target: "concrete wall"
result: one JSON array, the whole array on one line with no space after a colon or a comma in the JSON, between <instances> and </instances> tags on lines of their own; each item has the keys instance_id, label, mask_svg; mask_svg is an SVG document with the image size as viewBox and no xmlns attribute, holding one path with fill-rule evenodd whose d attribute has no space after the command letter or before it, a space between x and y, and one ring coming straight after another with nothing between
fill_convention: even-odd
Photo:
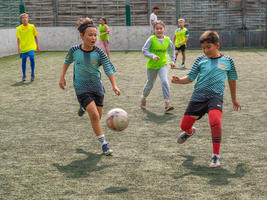
<instances>
[{"instance_id":1,"label":"concrete wall","mask_svg":"<svg viewBox=\"0 0 267 200\"><path fill-rule=\"evenodd\" d=\"M79 33L76 28L58 27L37 27L39 44L41 51L67 51L71 46L82 43L82 41L79 37ZM110 51L129 50L136 50L141 51L144 44L150 35L150 26L114 26L110 28ZM221 39L220 43L222 48L237 47L264 47L266 37L264 31L217 31ZM0 34L1 38L0 43L0 57L8 56L17 54L17 46L16 29L0 29ZM189 35L188 48L201 48L198 40L203 31L189 31ZM166 30L165 35L169 37L173 40L176 26L166 26Z\"/></svg>"},{"instance_id":2,"label":"concrete wall","mask_svg":"<svg viewBox=\"0 0 267 200\"><path fill-rule=\"evenodd\" d=\"M71 46L82 43L82 41L79 37L79 33L76 28L58 27L36 27L39 34L38 39L41 52L42 51L67 51ZM143 45L150 35L150 26L133 26L129 27L125 26L115 26L110 28L110 51L127 50L141 50ZM17 54L17 46L16 29L0 29L0 34L2 39L0 41L0 57L8 56ZM165 35L170 37L173 39L176 26L167 26L166 29Z\"/></svg>"}]
</instances>

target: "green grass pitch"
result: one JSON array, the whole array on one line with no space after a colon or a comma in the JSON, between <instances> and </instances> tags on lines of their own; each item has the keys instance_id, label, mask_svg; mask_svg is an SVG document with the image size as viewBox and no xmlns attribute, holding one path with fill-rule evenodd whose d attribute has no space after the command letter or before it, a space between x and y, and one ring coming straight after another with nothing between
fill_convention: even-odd
<instances>
[{"instance_id":1,"label":"green grass pitch","mask_svg":"<svg viewBox=\"0 0 267 200\"><path fill-rule=\"evenodd\" d=\"M239 78L237 82L237 97L243 109L237 112L233 111L228 84L226 82L222 122L221 169L208 169L212 152L211 134L207 115L195 123L196 134L181 146L176 143L176 138L181 132L179 125L193 90L195 82L187 85L175 85L170 83L171 95L171 104L176 108L169 114L163 114L164 105L159 77L147 101L147 110L141 110L139 106L141 93L146 81L146 58L139 52L111 52L111 60L117 70L115 74L116 82L122 93L119 97L115 95L107 77L102 72L102 79L106 90L103 114L101 122L106 138L114 152L112 157L102 156L101 147L93 131L87 114L80 118L77 114L78 104L72 84L73 70L72 64L66 75L67 86L65 91L61 90L58 85L62 65L67 52L43 52L35 54L36 68L36 80L30 83L30 61L27 62L27 82L21 82L21 60L18 55L0 58L0 157L0 199L128 199L179 199L183 200L230 199L246 200L267 198L267 144L266 124L267 114L267 85L266 81L267 67L266 63L267 49L242 49L226 50L222 49L220 52L234 59ZM106 127L104 120L108 111L117 107L127 110L130 118L130 123L127 129L122 132L113 132ZM186 50L186 69L168 70L169 80L173 74L183 77L188 73L196 58L204 53L200 50ZM180 66L181 56L180 54L176 65Z\"/></svg>"}]
</instances>

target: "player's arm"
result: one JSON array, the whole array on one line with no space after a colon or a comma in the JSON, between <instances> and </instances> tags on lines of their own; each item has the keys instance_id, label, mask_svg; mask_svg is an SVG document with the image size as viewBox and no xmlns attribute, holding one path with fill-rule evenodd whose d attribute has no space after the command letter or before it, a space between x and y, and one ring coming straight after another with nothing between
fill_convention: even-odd
<instances>
[{"instance_id":1,"label":"player's arm","mask_svg":"<svg viewBox=\"0 0 267 200\"><path fill-rule=\"evenodd\" d=\"M154 54L150 52L149 52L151 45L151 40L149 37L148 39L144 45L142 49L142 54L146 57L150 59L152 59L158 61L160 58Z\"/></svg>"},{"instance_id":2,"label":"player's arm","mask_svg":"<svg viewBox=\"0 0 267 200\"><path fill-rule=\"evenodd\" d=\"M20 45L20 41L18 37L17 39L18 51L19 55L21 51Z\"/></svg>"},{"instance_id":3,"label":"player's arm","mask_svg":"<svg viewBox=\"0 0 267 200\"><path fill-rule=\"evenodd\" d=\"M182 42L180 43L181 47L183 45L188 41L189 37L190 36L186 36L186 39Z\"/></svg>"},{"instance_id":4,"label":"player's arm","mask_svg":"<svg viewBox=\"0 0 267 200\"><path fill-rule=\"evenodd\" d=\"M187 84L192 82L190 78L186 76L182 78L179 77L175 75L173 75L171 79L171 83L180 84Z\"/></svg>"},{"instance_id":5,"label":"player's arm","mask_svg":"<svg viewBox=\"0 0 267 200\"><path fill-rule=\"evenodd\" d=\"M174 46L175 45L176 37L176 36L175 34L173 41Z\"/></svg>"},{"instance_id":6,"label":"player's arm","mask_svg":"<svg viewBox=\"0 0 267 200\"><path fill-rule=\"evenodd\" d=\"M119 96L121 93L121 92L117 86L116 85L115 77L114 74L110 74L108 77L113 87L113 91Z\"/></svg>"},{"instance_id":7,"label":"player's arm","mask_svg":"<svg viewBox=\"0 0 267 200\"><path fill-rule=\"evenodd\" d=\"M239 108L241 111L241 106L236 97L236 81L234 80L232 81L228 81L231 95L232 101L233 103L233 107L235 111L238 111Z\"/></svg>"},{"instance_id":8,"label":"player's arm","mask_svg":"<svg viewBox=\"0 0 267 200\"><path fill-rule=\"evenodd\" d=\"M65 75L69 67L69 65L68 65L65 63L64 62L62 69L61 76L60 77L59 84L60 88L64 90L66 88L64 88L66 85Z\"/></svg>"},{"instance_id":9,"label":"player's arm","mask_svg":"<svg viewBox=\"0 0 267 200\"><path fill-rule=\"evenodd\" d=\"M35 40L37 48L38 54L40 52L39 45L38 38L39 37L35 36Z\"/></svg>"},{"instance_id":10,"label":"player's arm","mask_svg":"<svg viewBox=\"0 0 267 200\"><path fill-rule=\"evenodd\" d=\"M103 33L99 36L102 36L106 34L109 34L110 30L107 26L106 28L106 32Z\"/></svg>"}]
</instances>

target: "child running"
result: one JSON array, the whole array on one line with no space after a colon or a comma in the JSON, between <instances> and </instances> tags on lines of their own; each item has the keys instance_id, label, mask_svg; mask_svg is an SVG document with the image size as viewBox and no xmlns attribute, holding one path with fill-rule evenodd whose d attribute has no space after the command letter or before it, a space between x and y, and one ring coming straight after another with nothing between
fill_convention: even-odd
<instances>
[{"instance_id":1,"label":"child running","mask_svg":"<svg viewBox=\"0 0 267 200\"><path fill-rule=\"evenodd\" d=\"M178 54L181 49L182 55L182 62L181 67L184 68L185 66L185 58L186 60L185 51L187 46L186 42L187 42L189 38L189 34L188 30L184 27L185 23L185 20L181 18L182 19L178 19L178 24L179 28L175 31L175 34L173 42L175 45L175 61L177 60Z\"/></svg>"},{"instance_id":2,"label":"child running","mask_svg":"<svg viewBox=\"0 0 267 200\"><path fill-rule=\"evenodd\" d=\"M100 19L99 29L100 33L99 38L99 48L101 48L104 52L104 47L105 49L105 53L106 53L108 58L110 58L109 55L110 51L109 50L109 31L110 33L109 27L108 27L106 18L102 17Z\"/></svg>"},{"instance_id":3,"label":"child running","mask_svg":"<svg viewBox=\"0 0 267 200\"><path fill-rule=\"evenodd\" d=\"M213 150L212 161L209 167L214 169L221 166L219 153L220 147L222 130L221 129L222 108L223 100L223 93L225 86L225 80L227 75L234 110L237 111L242 108L236 97L236 85L237 75L234 63L232 59L222 54L220 54L218 50L220 46L219 41L219 35L214 31L206 31L201 36L199 40L202 46L202 49L205 55L198 57L189 73L183 78L173 75L171 81L172 83L181 84L187 84L193 82L196 78L198 76L194 91L191 98L188 106L181 122L181 128L184 132L178 137L177 142L181 144L194 134L196 129L193 125L195 121L201 119L208 112L213 146Z\"/></svg>"},{"instance_id":4,"label":"child running","mask_svg":"<svg viewBox=\"0 0 267 200\"><path fill-rule=\"evenodd\" d=\"M153 26L153 30L155 35L149 37L144 46L142 50L143 55L148 58L147 65L147 82L143 89L143 93L141 97L141 105L140 105L142 109L146 109L146 99L150 93L153 87L156 80L158 73L161 81L163 96L165 104L164 111L167 112L174 109L174 107L170 105L170 92L168 80L167 75L167 66L168 62L166 53L168 53L172 61L171 61L170 65L172 69L177 66L174 65L175 55L174 46L169 37L164 36L165 28L165 24L160 20L154 22Z\"/></svg>"},{"instance_id":5,"label":"child running","mask_svg":"<svg viewBox=\"0 0 267 200\"><path fill-rule=\"evenodd\" d=\"M104 72L108 76L113 87L113 91L118 95L121 93L119 89L116 85L114 74L116 70L103 51L99 48L95 46L97 39L97 29L93 21L87 17L81 19L77 21L78 29L80 33L80 36L84 43L74 46L70 48L64 62L60 78L59 85L64 91L66 85L65 76L70 64L74 61L74 87L80 106L77 114L82 117L86 110L88 112L92 127L102 147L103 153L105 155L109 155L113 153L106 141L103 132L100 121L102 115L104 95L105 91L101 79L100 65L103 65Z\"/></svg>"},{"instance_id":6,"label":"child running","mask_svg":"<svg viewBox=\"0 0 267 200\"><path fill-rule=\"evenodd\" d=\"M22 58L22 72L23 74L22 81L26 81L26 66L27 58L29 55L31 66L31 81L35 81L34 68L35 70L34 50L38 49L37 50L39 54L39 46L38 39L37 37L38 33L34 25L29 23L28 24L29 18L29 16L25 13L24 13L20 15L20 19L22 23L21 25L17 27L17 31L16 38L17 36L18 53L20 54L20 58Z\"/></svg>"}]
</instances>

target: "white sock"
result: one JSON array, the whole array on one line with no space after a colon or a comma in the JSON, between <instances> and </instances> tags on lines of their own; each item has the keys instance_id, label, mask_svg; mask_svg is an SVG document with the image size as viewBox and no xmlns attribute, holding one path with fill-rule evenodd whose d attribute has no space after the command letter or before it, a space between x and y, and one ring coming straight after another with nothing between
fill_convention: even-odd
<instances>
[{"instance_id":1,"label":"white sock","mask_svg":"<svg viewBox=\"0 0 267 200\"><path fill-rule=\"evenodd\" d=\"M108 144L107 143L105 139L104 134L96 137L98 138L98 139L102 147L104 144Z\"/></svg>"},{"instance_id":2,"label":"white sock","mask_svg":"<svg viewBox=\"0 0 267 200\"><path fill-rule=\"evenodd\" d=\"M164 99L165 105L165 106L170 103L170 100L168 99Z\"/></svg>"}]
</instances>

